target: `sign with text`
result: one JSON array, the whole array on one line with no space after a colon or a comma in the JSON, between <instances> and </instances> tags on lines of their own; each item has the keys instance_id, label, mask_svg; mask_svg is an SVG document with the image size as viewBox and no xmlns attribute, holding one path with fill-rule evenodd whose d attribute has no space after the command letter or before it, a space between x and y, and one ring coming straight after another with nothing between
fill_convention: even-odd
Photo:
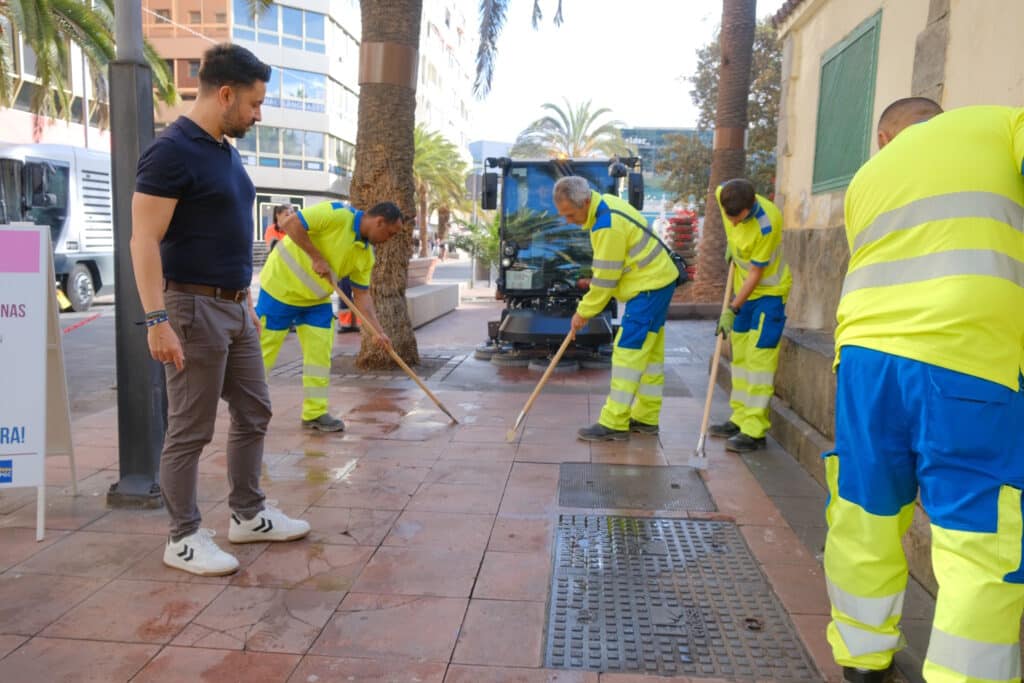
<instances>
[{"instance_id":1,"label":"sign with text","mask_svg":"<svg viewBox=\"0 0 1024 683\"><path fill-rule=\"evenodd\" d=\"M47 294L52 298L53 282L46 282L50 272L49 235L41 228L25 229L0 229L0 386L4 387L0 393L0 487L38 487L44 484L44 456L46 451L47 337L49 314Z\"/></svg>"}]
</instances>

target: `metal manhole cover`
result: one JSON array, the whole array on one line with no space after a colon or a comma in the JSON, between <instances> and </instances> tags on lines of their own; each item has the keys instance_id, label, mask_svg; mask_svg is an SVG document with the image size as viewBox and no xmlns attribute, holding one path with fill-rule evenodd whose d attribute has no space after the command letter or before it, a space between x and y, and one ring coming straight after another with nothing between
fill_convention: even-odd
<instances>
[{"instance_id":1,"label":"metal manhole cover","mask_svg":"<svg viewBox=\"0 0 1024 683\"><path fill-rule=\"evenodd\" d=\"M696 469L677 466L636 466L577 463L562 463L560 467L559 490L559 505L563 507L618 509L713 511L717 509Z\"/></svg>"},{"instance_id":2,"label":"metal manhole cover","mask_svg":"<svg viewBox=\"0 0 1024 683\"><path fill-rule=\"evenodd\" d=\"M803 681L820 679L793 628L734 524L716 521L564 515L559 517L544 666L585 670L639 672L662 675L722 677L784 681Z\"/></svg>"}]
</instances>

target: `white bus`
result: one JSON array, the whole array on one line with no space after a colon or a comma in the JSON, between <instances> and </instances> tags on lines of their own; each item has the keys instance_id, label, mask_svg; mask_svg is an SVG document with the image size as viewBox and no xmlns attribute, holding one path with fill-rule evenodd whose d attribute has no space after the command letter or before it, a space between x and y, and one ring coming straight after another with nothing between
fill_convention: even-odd
<instances>
[{"instance_id":1,"label":"white bus","mask_svg":"<svg viewBox=\"0 0 1024 683\"><path fill-rule=\"evenodd\" d=\"M46 144L24 145L0 143L0 224L26 222L49 226L54 253L55 274L76 311L88 310L98 292L113 292L114 278L112 186L111 161L109 153L65 145Z\"/></svg>"}]
</instances>

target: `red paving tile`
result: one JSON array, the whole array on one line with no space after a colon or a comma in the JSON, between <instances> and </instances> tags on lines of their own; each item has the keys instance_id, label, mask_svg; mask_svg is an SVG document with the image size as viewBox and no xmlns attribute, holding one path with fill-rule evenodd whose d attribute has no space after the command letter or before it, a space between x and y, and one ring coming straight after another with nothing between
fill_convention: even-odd
<instances>
[{"instance_id":1,"label":"red paving tile","mask_svg":"<svg viewBox=\"0 0 1024 683\"><path fill-rule=\"evenodd\" d=\"M190 585L145 581L115 580L105 586L50 625L41 635L48 637L127 642L167 643L219 594L222 588L214 585Z\"/></svg>"},{"instance_id":2,"label":"red paving tile","mask_svg":"<svg viewBox=\"0 0 1024 683\"><path fill-rule=\"evenodd\" d=\"M407 510L476 514L493 514L497 512L501 498L501 487L492 485L482 486L466 484L424 483L408 503Z\"/></svg>"},{"instance_id":3,"label":"red paving tile","mask_svg":"<svg viewBox=\"0 0 1024 683\"><path fill-rule=\"evenodd\" d=\"M8 572L0 576L0 633L11 634L34 635L74 607L104 585L104 580L75 577L51 576L40 574L19 574Z\"/></svg>"},{"instance_id":4,"label":"red paving tile","mask_svg":"<svg viewBox=\"0 0 1024 683\"><path fill-rule=\"evenodd\" d=\"M545 619L545 604L536 602L518 602L474 599L470 603L452 660L453 663L519 667L536 667L541 665L542 655L541 651Z\"/></svg>"},{"instance_id":5,"label":"red paving tile","mask_svg":"<svg viewBox=\"0 0 1024 683\"><path fill-rule=\"evenodd\" d=\"M24 636L12 635L0 635L0 660L1 660L28 640L28 638Z\"/></svg>"},{"instance_id":6,"label":"red paving tile","mask_svg":"<svg viewBox=\"0 0 1024 683\"><path fill-rule=\"evenodd\" d=\"M299 655L261 653L178 647L167 647L142 670L132 683L180 683L186 681L208 681L221 683L284 683L300 661Z\"/></svg>"},{"instance_id":7,"label":"red paving tile","mask_svg":"<svg viewBox=\"0 0 1024 683\"><path fill-rule=\"evenodd\" d=\"M186 647L293 653L305 653L332 615L335 608L341 601L343 593L300 589L282 589L228 586L173 640L172 644Z\"/></svg>"},{"instance_id":8,"label":"red paving tile","mask_svg":"<svg viewBox=\"0 0 1024 683\"><path fill-rule=\"evenodd\" d=\"M24 527L0 527L0 545L3 549L3 554L0 558L0 572L22 562L66 536L68 532L64 531L52 530L47 531L42 542L36 541L36 533L34 528Z\"/></svg>"},{"instance_id":9,"label":"red paving tile","mask_svg":"<svg viewBox=\"0 0 1024 683\"><path fill-rule=\"evenodd\" d=\"M349 593L308 654L342 657L354 657L390 660L395 657L412 658L444 663L448 662L456 642L467 604L467 599Z\"/></svg>"},{"instance_id":10,"label":"red paving tile","mask_svg":"<svg viewBox=\"0 0 1024 683\"><path fill-rule=\"evenodd\" d=\"M384 545L408 547L413 546L445 549L449 551L465 550L481 555L487 544L494 521L494 515L435 512L409 509L403 512L384 541Z\"/></svg>"},{"instance_id":11,"label":"red paving tile","mask_svg":"<svg viewBox=\"0 0 1024 683\"><path fill-rule=\"evenodd\" d=\"M767 576L775 592L779 597L785 610L792 615L802 614L809 615L830 615L830 605L827 594L822 566L815 563L799 564L762 564L762 569Z\"/></svg>"},{"instance_id":12,"label":"red paving tile","mask_svg":"<svg viewBox=\"0 0 1024 683\"><path fill-rule=\"evenodd\" d=\"M382 660L354 658L341 658L318 656L305 656L289 680L289 683L309 683L321 681L357 681L361 683L443 683L447 664L440 662L418 662L410 660L394 659Z\"/></svg>"},{"instance_id":13,"label":"red paving tile","mask_svg":"<svg viewBox=\"0 0 1024 683\"><path fill-rule=\"evenodd\" d=\"M538 552L550 553L554 524L550 519L519 519L499 516L496 520L487 549L492 551L532 553Z\"/></svg>"},{"instance_id":14,"label":"red paving tile","mask_svg":"<svg viewBox=\"0 0 1024 683\"><path fill-rule=\"evenodd\" d=\"M826 639L826 629L831 617L826 615L793 614L791 618L796 629L808 652L828 683L841 683L843 679L841 667L834 663L831 648Z\"/></svg>"},{"instance_id":15,"label":"red paving tile","mask_svg":"<svg viewBox=\"0 0 1024 683\"><path fill-rule=\"evenodd\" d=\"M313 506L307 509L301 516L312 526L308 538L310 542L343 545L352 545L375 546L380 544L399 515L398 511L326 507Z\"/></svg>"},{"instance_id":16,"label":"red paving tile","mask_svg":"<svg viewBox=\"0 0 1024 683\"><path fill-rule=\"evenodd\" d=\"M3 659L2 666L4 680L15 682L78 683L111 683L129 681L158 651L160 646L154 645L39 638L34 638Z\"/></svg>"},{"instance_id":17,"label":"red paving tile","mask_svg":"<svg viewBox=\"0 0 1024 683\"><path fill-rule=\"evenodd\" d=\"M249 565L235 574L231 579L231 585L313 589L319 591L342 592L350 590L353 583L374 552L374 547L347 545L333 545L303 540L290 543L272 544Z\"/></svg>"},{"instance_id":18,"label":"red paving tile","mask_svg":"<svg viewBox=\"0 0 1024 683\"><path fill-rule=\"evenodd\" d=\"M449 667L444 683L598 683L598 674L594 672L583 672L497 667L459 665L454 664Z\"/></svg>"},{"instance_id":19,"label":"red paving tile","mask_svg":"<svg viewBox=\"0 0 1024 683\"><path fill-rule=\"evenodd\" d=\"M495 552L486 552L473 593L473 598L546 602L549 590L551 563L550 554L538 554Z\"/></svg>"},{"instance_id":20,"label":"red paving tile","mask_svg":"<svg viewBox=\"0 0 1024 683\"><path fill-rule=\"evenodd\" d=\"M165 538L150 535L107 533L82 531L70 535L36 554L10 571L17 572L40 573L99 578L114 578L139 561L154 548L163 547Z\"/></svg>"},{"instance_id":21,"label":"red paving tile","mask_svg":"<svg viewBox=\"0 0 1024 683\"><path fill-rule=\"evenodd\" d=\"M363 593L458 597L469 597L480 564L482 550L460 550L454 551L443 548L394 547L382 546L376 552L353 586L352 591Z\"/></svg>"}]
</instances>

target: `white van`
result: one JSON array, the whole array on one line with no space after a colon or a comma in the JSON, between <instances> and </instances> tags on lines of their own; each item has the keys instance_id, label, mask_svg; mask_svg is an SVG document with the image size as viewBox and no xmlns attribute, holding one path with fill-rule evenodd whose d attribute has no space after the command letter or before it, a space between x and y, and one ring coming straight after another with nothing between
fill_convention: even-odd
<instances>
[{"instance_id":1,"label":"white van","mask_svg":"<svg viewBox=\"0 0 1024 683\"><path fill-rule=\"evenodd\" d=\"M114 255L111 160L109 153L65 145L44 144L22 145L0 143L0 224L27 222L50 226L56 276L76 311L88 310L97 292L114 292Z\"/></svg>"}]
</instances>

